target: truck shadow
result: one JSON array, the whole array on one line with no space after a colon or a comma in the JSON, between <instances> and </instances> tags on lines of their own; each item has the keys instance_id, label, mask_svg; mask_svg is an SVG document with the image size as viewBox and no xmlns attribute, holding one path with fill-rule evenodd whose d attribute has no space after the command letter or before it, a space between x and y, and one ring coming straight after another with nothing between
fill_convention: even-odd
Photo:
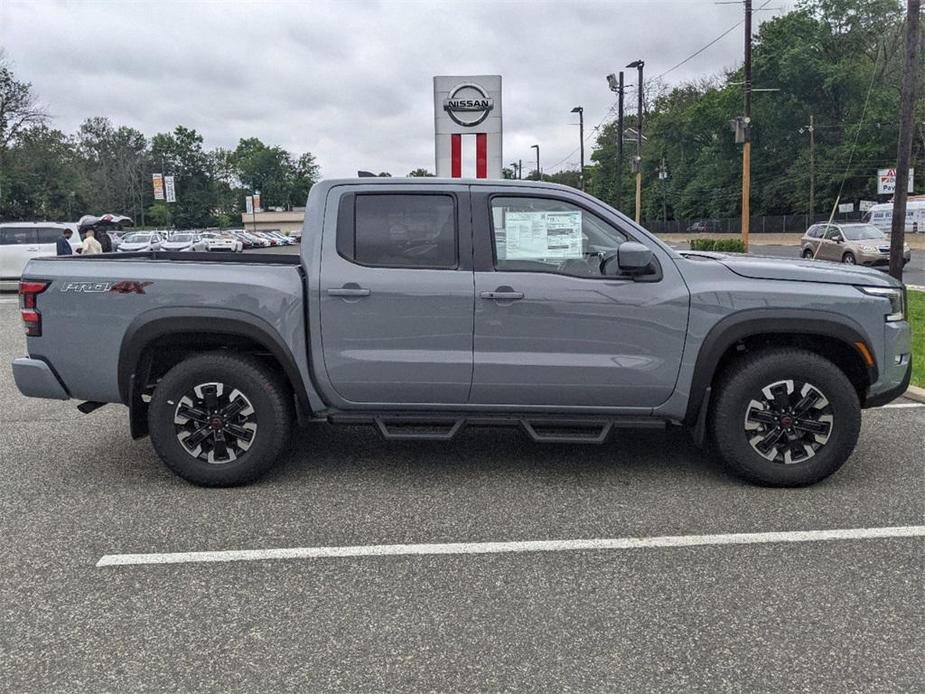
<instances>
[{"instance_id":1,"label":"truck shadow","mask_svg":"<svg viewBox=\"0 0 925 694\"><path fill-rule=\"evenodd\" d=\"M469 428L450 441L386 441L372 427L309 425L294 437L290 454L265 477L266 481L293 479L332 472L400 472L445 476L449 482L454 476L469 477L473 475L530 473L565 479L579 474L583 477L619 478L626 483L657 477L689 477L730 479L710 452L697 448L682 429L672 428L663 431L617 430L604 444L556 443L535 443L516 428Z\"/></svg>"}]
</instances>

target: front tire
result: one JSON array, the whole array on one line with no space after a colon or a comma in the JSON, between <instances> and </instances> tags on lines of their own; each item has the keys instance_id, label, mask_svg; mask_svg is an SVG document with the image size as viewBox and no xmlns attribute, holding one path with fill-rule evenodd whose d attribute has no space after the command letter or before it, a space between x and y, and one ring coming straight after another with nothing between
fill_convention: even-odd
<instances>
[{"instance_id":1,"label":"front tire","mask_svg":"<svg viewBox=\"0 0 925 694\"><path fill-rule=\"evenodd\" d=\"M831 362L815 353L799 349L772 349L745 355L726 370L719 380L710 413L710 424L713 440L727 468L735 474L751 482L770 486L793 487L813 484L836 472L853 452L859 434L861 419L860 405L857 393L845 374Z\"/></svg>"},{"instance_id":2,"label":"front tire","mask_svg":"<svg viewBox=\"0 0 925 694\"><path fill-rule=\"evenodd\" d=\"M179 476L198 486L223 487L245 484L259 478L282 456L291 436L295 419L293 403L287 384L255 358L223 352L213 352L189 358L174 367L157 383L148 410L149 431L154 449L166 465Z\"/></svg>"},{"instance_id":3,"label":"front tire","mask_svg":"<svg viewBox=\"0 0 925 694\"><path fill-rule=\"evenodd\" d=\"M850 265L856 265L856 259L853 253L847 251L842 258L842 263Z\"/></svg>"}]
</instances>

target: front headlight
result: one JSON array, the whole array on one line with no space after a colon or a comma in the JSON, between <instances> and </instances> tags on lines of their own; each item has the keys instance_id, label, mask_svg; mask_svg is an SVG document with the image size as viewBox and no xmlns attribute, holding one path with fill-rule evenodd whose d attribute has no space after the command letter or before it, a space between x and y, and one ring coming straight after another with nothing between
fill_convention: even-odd
<instances>
[{"instance_id":1,"label":"front headlight","mask_svg":"<svg viewBox=\"0 0 925 694\"><path fill-rule=\"evenodd\" d=\"M887 299L890 303L890 312L886 314L885 320L889 322L900 321L905 320L905 288L867 287L861 286L858 289L868 295Z\"/></svg>"},{"instance_id":2,"label":"front headlight","mask_svg":"<svg viewBox=\"0 0 925 694\"><path fill-rule=\"evenodd\" d=\"M879 252L877 248L873 246L866 245L862 245L860 248L861 252L869 254L875 254Z\"/></svg>"}]
</instances>

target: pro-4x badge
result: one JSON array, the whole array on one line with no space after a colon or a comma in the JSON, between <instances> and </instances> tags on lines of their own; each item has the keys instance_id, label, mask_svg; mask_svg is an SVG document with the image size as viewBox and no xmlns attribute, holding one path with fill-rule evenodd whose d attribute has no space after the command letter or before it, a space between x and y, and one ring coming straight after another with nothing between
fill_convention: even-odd
<instances>
[{"instance_id":1,"label":"pro-4x badge","mask_svg":"<svg viewBox=\"0 0 925 694\"><path fill-rule=\"evenodd\" d=\"M62 285L61 292L90 293L95 293L112 292L122 294L144 294L146 287L150 286L154 282L124 281L116 282L68 282Z\"/></svg>"}]
</instances>

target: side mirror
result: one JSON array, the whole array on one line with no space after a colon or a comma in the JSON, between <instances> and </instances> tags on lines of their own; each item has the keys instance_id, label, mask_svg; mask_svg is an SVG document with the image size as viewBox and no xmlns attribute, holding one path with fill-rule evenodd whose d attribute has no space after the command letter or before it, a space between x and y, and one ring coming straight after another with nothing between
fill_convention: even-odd
<instances>
[{"instance_id":1,"label":"side mirror","mask_svg":"<svg viewBox=\"0 0 925 694\"><path fill-rule=\"evenodd\" d=\"M617 276L621 274L637 275L645 272L652 262L653 254L651 250L643 244L628 241L620 245L617 250L608 252L602 259L600 265L601 274L605 276Z\"/></svg>"}]
</instances>

